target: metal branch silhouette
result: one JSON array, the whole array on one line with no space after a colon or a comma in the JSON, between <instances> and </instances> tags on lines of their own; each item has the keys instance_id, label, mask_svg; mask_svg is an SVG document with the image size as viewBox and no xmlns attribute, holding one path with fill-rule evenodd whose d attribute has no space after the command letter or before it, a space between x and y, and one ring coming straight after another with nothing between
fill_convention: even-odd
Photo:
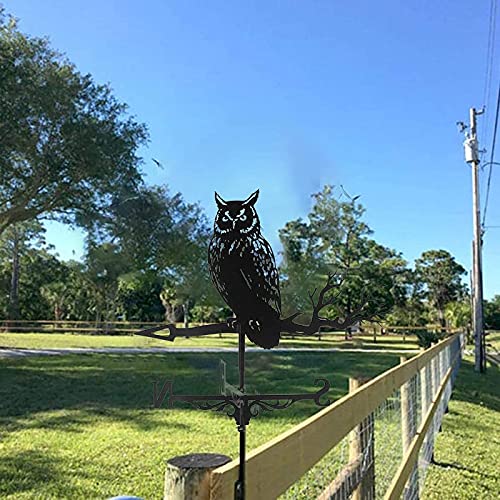
<instances>
[{"instance_id":1,"label":"metal branch silhouette","mask_svg":"<svg viewBox=\"0 0 500 500\"><path fill-rule=\"evenodd\" d=\"M310 322L306 325L293 321L303 313L297 312L288 317L280 319L280 332L301 336L310 336L318 333L321 328L329 328L335 330L344 330L361 320L371 319L369 314L365 309L367 302L363 303L353 311L332 320L320 317L320 312L326 307L334 304L338 294L331 294L331 290L340 290L344 280L335 281L336 275L328 275L326 284L319 292L317 302L314 298L317 290L309 294L313 306L313 310ZM164 325L143 330L135 334L139 335L172 342L178 337L192 337L208 335L219 333L238 333L238 329L229 322L221 322L186 328L179 328L172 324ZM169 330L169 335L160 335L155 332Z\"/></svg>"}]
</instances>

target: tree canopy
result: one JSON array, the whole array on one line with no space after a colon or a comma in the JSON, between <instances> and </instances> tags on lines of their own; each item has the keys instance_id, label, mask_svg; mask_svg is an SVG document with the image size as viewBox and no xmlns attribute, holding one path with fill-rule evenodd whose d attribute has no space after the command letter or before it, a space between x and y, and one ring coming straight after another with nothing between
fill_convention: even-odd
<instances>
[{"instance_id":1,"label":"tree canopy","mask_svg":"<svg viewBox=\"0 0 500 500\"><path fill-rule=\"evenodd\" d=\"M425 286L425 295L430 302L434 305L438 313L438 318L442 326L445 326L445 307L449 303L463 298L466 292L466 288L461 279L462 275L466 274L466 270L461 266L449 252L445 250L430 250L425 252L416 260L415 267L416 272L422 282Z\"/></svg>"},{"instance_id":2,"label":"tree canopy","mask_svg":"<svg viewBox=\"0 0 500 500\"><path fill-rule=\"evenodd\" d=\"M495 295L491 300L485 301L485 308L484 312L485 316L485 324L486 328L496 330L500 330L500 295Z\"/></svg>"},{"instance_id":3,"label":"tree canopy","mask_svg":"<svg viewBox=\"0 0 500 500\"><path fill-rule=\"evenodd\" d=\"M332 186L326 185L322 191L313 195L314 203L307 222L299 219L287 223L279 233L283 247L283 262L281 267L283 278L283 291L285 307L290 314L294 310L307 310L310 302L308 294L320 286L324 276L330 273L337 273L343 279L330 314L349 313L363 306L367 316L373 317L386 314L398 298L398 275L405 269L406 263L399 253L381 245L371 238L372 231L363 220L364 208L354 199L342 199Z\"/></svg>"},{"instance_id":4,"label":"tree canopy","mask_svg":"<svg viewBox=\"0 0 500 500\"><path fill-rule=\"evenodd\" d=\"M12 224L43 216L70 222L82 223L89 218L109 211L115 191L123 189L133 190L142 184L138 147L146 142L148 135L146 126L127 114L127 106L115 99L109 86L96 83L89 74L82 75L67 58L51 48L48 40L29 36L19 31L16 21L0 10L0 233Z\"/></svg>"}]
</instances>

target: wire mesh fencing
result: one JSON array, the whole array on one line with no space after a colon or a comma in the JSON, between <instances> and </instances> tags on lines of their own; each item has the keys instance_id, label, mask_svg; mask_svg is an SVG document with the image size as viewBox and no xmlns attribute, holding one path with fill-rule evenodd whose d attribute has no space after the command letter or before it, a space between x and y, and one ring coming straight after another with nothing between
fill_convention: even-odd
<instances>
[{"instance_id":1,"label":"wire mesh fencing","mask_svg":"<svg viewBox=\"0 0 500 500\"><path fill-rule=\"evenodd\" d=\"M411 500L420 498L424 487L426 471L432 460L435 440L450 398L454 381L459 367L464 339L462 335L458 335L442 349L415 370L414 374L395 390L357 425L313 467L288 489L280 498L285 499L298 499L339 500L343 499L368 500L383 498L401 498ZM350 392L354 392L368 381L361 379L350 379ZM407 360L401 357L401 364Z\"/></svg>"}]
</instances>

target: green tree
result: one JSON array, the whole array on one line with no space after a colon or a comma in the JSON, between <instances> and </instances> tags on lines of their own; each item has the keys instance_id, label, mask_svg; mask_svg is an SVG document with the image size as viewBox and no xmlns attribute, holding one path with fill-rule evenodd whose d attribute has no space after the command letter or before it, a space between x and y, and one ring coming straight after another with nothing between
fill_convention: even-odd
<instances>
[{"instance_id":1,"label":"green tree","mask_svg":"<svg viewBox=\"0 0 500 500\"><path fill-rule=\"evenodd\" d=\"M53 309L54 320L58 321L62 320L65 312L65 307L68 296L68 287L66 283L61 281L55 281L42 286L40 289L41 294Z\"/></svg>"},{"instance_id":2,"label":"green tree","mask_svg":"<svg viewBox=\"0 0 500 500\"><path fill-rule=\"evenodd\" d=\"M85 264L81 262L70 260L64 264L68 272L67 276L64 282L66 285L67 291L64 308L65 312L65 319L74 320L90 321L95 319L96 307L95 290L95 286L87 273Z\"/></svg>"},{"instance_id":3,"label":"green tree","mask_svg":"<svg viewBox=\"0 0 500 500\"><path fill-rule=\"evenodd\" d=\"M310 300L308 293L323 286L325 275L334 271L342 277L342 285L337 291L334 304L326 314L333 316L351 313L362 308L366 317L380 316L386 314L403 293L403 286L397 276L405 271L406 263L398 252L381 245L371 238L372 231L363 220L365 209L354 199L344 199L337 197L332 186L325 186L322 191L313 195L314 203L307 222L300 220L291 221L279 232L283 248L283 262L281 268L283 280L283 294L286 304L284 309L291 313L293 308L302 310Z\"/></svg>"},{"instance_id":4,"label":"green tree","mask_svg":"<svg viewBox=\"0 0 500 500\"><path fill-rule=\"evenodd\" d=\"M419 326L423 325L427 322L426 313L426 305L424 298L423 283L419 280L416 272L411 269L406 269L398 275L398 293L396 298L394 307L389 315L387 315L386 320L389 325L400 326Z\"/></svg>"},{"instance_id":5,"label":"green tree","mask_svg":"<svg viewBox=\"0 0 500 500\"><path fill-rule=\"evenodd\" d=\"M105 243L97 245L89 242L85 259L85 276L87 281L91 286L91 295L92 304L91 309L94 311L95 322L106 321L115 321L117 313L117 302L119 286L119 278L131 271L130 262L117 246L111 243Z\"/></svg>"},{"instance_id":6,"label":"green tree","mask_svg":"<svg viewBox=\"0 0 500 500\"><path fill-rule=\"evenodd\" d=\"M94 238L112 242L119 247L124 256L142 273L154 273L161 278L163 285L159 298L164 307L166 321L174 322L183 318L187 325L189 318L189 310L196 304L207 307L218 307L222 304L210 280L207 260L208 248L211 232L206 217L198 204L187 203L179 192L171 195L167 187L142 187L134 192L117 191L111 206L113 217L96 219L93 234Z\"/></svg>"},{"instance_id":7,"label":"green tree","mask_svg":"<svg viewBox=\"0 0 500 500\"><path fill-rule=\"evenodd\" d=\"M466 271L447 250L430 250L422 253L421 257L416 260L415 265L415 270L419 278L425 286L425 295L432 307L436 310L439 322L442 327L446 327L445 308L448 303L462 299L466 292L466 288L462 281L462 277Z\"/></svg>"},{"instance_id":8,"label":"green tree","mask_svg":"<svg viewBox=\"0 0 500 500\"><path fill-rule=\"evenodd\" d=\"M198 306L197 321L204 321L200 316L201 311L206 310L209 316L217 315L217 311L225 311L224 304L213 286L209 273L207 259L209 238L207 233L191 241L187 241L183 252L184 258L176 261L166 261L162 274L164 278L164 286L161 294L161 298L165 311L166 321L175 322L182 318L186 328L190 320L190 311L196 305Z\"/></svg>"},{"instance_id":9,"label":"green tree","mask_svg":"<svg viewBox=\"0 0 500 500\"><path fill-rule=\"evenodd\" d=\"M210 235L209 225L201 207L197 204L192 204L185 201L180 193L171 194L166 186L142 186L134 190L118 189L114 192L110 206L109 217L95 217L89 239L95 244L109 242L117 246L134 265L138 269L155 271L160 273L173 264L189 264L196 256L199 245L206 245Z\"/></svg>"},{"instance_id":10,"label":"green tree","mask_svg":"<svg viewBox=\"0 0 500 500\"><path fill-rule=\"evenodd\" d=\"M4 290L7 291L8 303L5 308L5 315L10 319L20 319L20 294L21 278L23 271L23 265L29 264L28 252L33 249L45 246L44 233L44 229L38 221L31 221L16 224L11 226L0 235L0 258L3 262L3 270L8 279L4 279Z\"/></svg>"},{"instance_id":11,"label":"green tree","mask_svg":"<svg viewBox=\"0 0 500 500\"><path fill-rule=\"evenodd\" d=\"M33 320L46 319L52 316L54 311L53 306L48 301L42 290L52 282L65 282L67 271L67 267L45 248L27 248L19 258L18 308L18 315L13 319ZM9 289L11 285L11 269L1 260L0 267L0 282L2 287L1 304L2 316L13 318L9 313Z\"/></svg>"},{"instance_id":12,"label":"green tree","mask_svg":"<svg viewBox=\"0 0 500 500\"><path fill-rule=\"evenodd\" d=\"M51 48L47 40L29 36L20 32L14 19L6 15L0 6L0 234L10 225L34 219L40 216L84 224L96 216L109 213L113 194L120 189L133 190L142 183L137 150L147 139L146 127L127 114L127 106L117 101L108 86L95 83L90 75L82 75L68 59Z\"/></svg>"},{"instance_id":13,"label":"green tree","mask_svg":"<svg viewBox=\"0 0 500 500\"><path fill-rule=\"evenodd\" d=\"M283 259L280 268L281 291L283 312L287 316L298 311L307 312L311 309L311 303L308 293L313 291L321 282L328 271L322 253L317 250L317 239L313 233L311 225L301 219L297 219L289 222L278 232L283 249L282 254Z\"/></svg>"},{"instance_id":14,"label":"green tree","mask_svg":"<svg viewBox=\"0 0 500 500\"><path fill-rule=\"evenodd\" d=\"M160 294L162 290L162 278L153 272L133 271L119 277L117 301L117 314L120 319L128 321L162 321L164 313L162 303L160 299Z\"/></svg>"},{"instance_id":15,"label":"green tree","mask_svg":"<svg viewBox=\"0 0 500 500\"><path fill-rule=\"evenodd\" d=\"M485 301L484 306L485 324L486 328L494 330L500 330L500 295L496 295L490 300Z\"/></svg>"},{"instance_id":16,"label":"green tree","mask_svg":"<svg viewBox=\"0 0 500 500\"><path fill-rule=\"evenodd\" d=\"M20 310L21 318L26 319L45 319L51 317L53 310L42 293L42 288L47 285L53 282L65 282L67 270L65 265L56 256L49 252L45 247L41 249L30 249L22 259L21 263L22 267L22 272L20 278Z\"/></svg>"},{"instance_id":17,"label":"green tree","mask_svg":"<svg viewBox=\"0 0 500 500\"><path fill-rule=\"evenodd\" d=\"M469 329L471 322L471 305L469 300L462 300L460 301L456 301L450 302L446 305L445 310L445 318L449 326L453 328L464 328Z\"/></svg>"}]
</instances>

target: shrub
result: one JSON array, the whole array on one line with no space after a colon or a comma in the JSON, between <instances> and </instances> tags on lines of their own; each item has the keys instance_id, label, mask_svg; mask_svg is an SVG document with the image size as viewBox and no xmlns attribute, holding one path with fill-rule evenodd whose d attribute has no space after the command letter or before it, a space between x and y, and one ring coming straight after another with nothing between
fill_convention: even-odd
<instances>
[{"instance_id":1,"label":"shrub","mask_svg":"<svg viewBox=\"0 0 500 500\"><path fill-rule=\"evenodd\" d=\"M429 348L433 343L436 343L443 338L443 333L438 333L426 330L422 331L423 330L419 330L414 332L417 337L417 344L421 347L425 348Z\"/></svg>"}]
</instances>

